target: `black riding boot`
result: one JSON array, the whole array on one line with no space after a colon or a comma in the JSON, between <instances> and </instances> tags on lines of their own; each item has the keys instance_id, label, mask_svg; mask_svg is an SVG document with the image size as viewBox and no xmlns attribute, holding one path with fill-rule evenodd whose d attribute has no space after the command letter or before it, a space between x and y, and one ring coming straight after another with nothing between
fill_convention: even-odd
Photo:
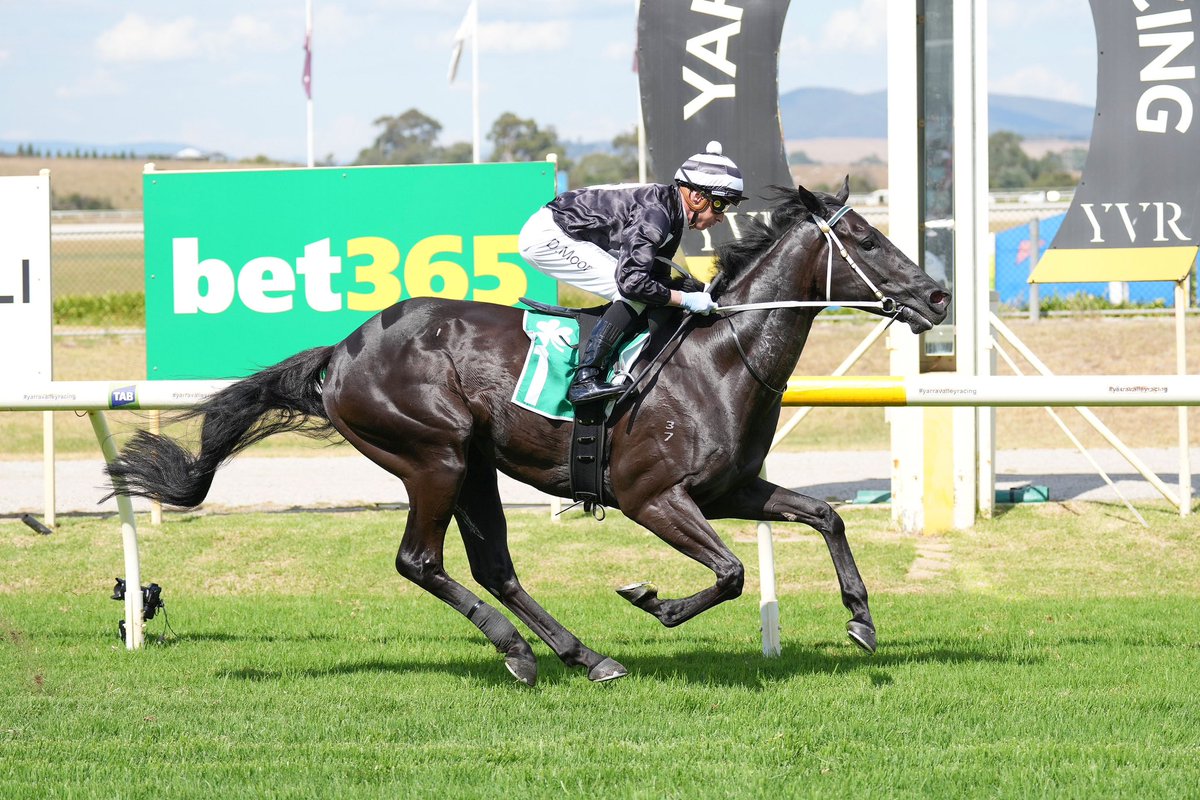
<instances>
[{"instance_id":1,"label":"black riding boot","mask_svg":"<svg viewBox=\"0 0 1200 800\"><path fill-rule=\"evenodd\" d=\"M617 301L597 323L587 341L581 348L577 370L573 382L569 388L567 398L572 405L579 405L608 398L623 393L625 386L609 384L604 380L614 360L619 345L638 318L625 303ZM617 323L612 322L612 317L616 317Z\"/></svg>"}]
</instances>

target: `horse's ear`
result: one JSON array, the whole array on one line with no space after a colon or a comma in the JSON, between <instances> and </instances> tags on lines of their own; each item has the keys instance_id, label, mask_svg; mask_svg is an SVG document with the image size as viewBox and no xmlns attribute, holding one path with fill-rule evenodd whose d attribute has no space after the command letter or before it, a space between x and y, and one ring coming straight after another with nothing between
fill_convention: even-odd
<instances>
[{"instance_id":1,"label":"horse's ear","mask_svg":"<svg viewBox=\"0 0 1200 800\"><path fill-rule=\"evenodd\" d=\"M843 186L838 192L835 198L839 206L844 206L848 200L850 192L849 181L849 175L845 176Z\"/></svg>"},{"instance_id":2,"label":"horse's ear","mask_svg":"<svg viewBox=\"0 0 1200 800\"><path fill-rule=\"evenodd\" d=\"M817 216L822 216L826 213L824 207L819 199L802 185L797 185L798 194L803 204L808 211Z\"/></svg>"}]
</instances>

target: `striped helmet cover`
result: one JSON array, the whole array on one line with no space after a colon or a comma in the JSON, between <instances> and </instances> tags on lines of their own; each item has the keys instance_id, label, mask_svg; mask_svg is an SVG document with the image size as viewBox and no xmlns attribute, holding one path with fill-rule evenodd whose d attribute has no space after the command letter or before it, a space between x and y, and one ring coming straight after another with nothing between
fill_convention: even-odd
<instances>
[{"instance_id":1,"label":"striped helmet cover","mask_svg":"<svg viewBox=\"0 0 1200 800\"><path fill-rule=\"evenodd\" d=\"M675 181L719 197L744 200L744 186L742 173L734 162L722 154L722 144L715 140L708 143L705 152L691 156L680 166L675 175Z\"/></svg>"}]
</instances>

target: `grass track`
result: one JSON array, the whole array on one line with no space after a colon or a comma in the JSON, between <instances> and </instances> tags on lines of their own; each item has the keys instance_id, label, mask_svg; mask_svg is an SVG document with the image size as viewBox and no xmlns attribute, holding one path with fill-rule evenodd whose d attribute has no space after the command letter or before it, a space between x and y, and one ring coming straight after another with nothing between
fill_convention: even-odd
<instances>
[{"instance_id":1,"label":"grass track","mask_svg":"<svg viewBox=\"0 0 1200 800\"><path fill-rule=\"evenodd\" d=\"M671 597L706 585L708 574L616 515L602 526L581 518L550 526L539 514L512 513L512 549L525 586L589 645L626 663L630 677L595 686L534 641L542 670L537 688L516 685L470 623L396 576L391 565L403 513L171 516L161 530L142 526L143 575L162 584L177 639L126 654L113 635L121 607L106 597L121 567L115 520L70 518L52 538L39 537L13 521L0 522L0 676L0 759L0 797L497 797L771 797L1186 796L1200 783L1198 668L1200 534L1161 506L1145 507L1152 531L1127 523L1119 506L1075 504L1019 508L973 531L929 540L895 534L877 509L847 513L852 544L871 592L882 649L870 658L848 642L828 555L817 536L778 529L784 657L767 661L759 654L752 524L723 522L718 528L750 569L745 597L670 631L614 596L612 586L652 578ZM916 553L931 542L948 547L947 565L939 574L912 578ZM455 533L451 533L447 568L473 587Z\"/></svg>"}]
</instances>

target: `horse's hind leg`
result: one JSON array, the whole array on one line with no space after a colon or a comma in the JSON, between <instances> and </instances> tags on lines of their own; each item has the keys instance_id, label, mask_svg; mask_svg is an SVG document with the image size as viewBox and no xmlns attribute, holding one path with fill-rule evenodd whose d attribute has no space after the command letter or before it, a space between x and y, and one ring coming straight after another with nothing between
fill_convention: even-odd
<instances>
[{"instance_id":1,"label":"horse's hind leg","mask_svg":"<svg viewBox=\"0 0 1200 800\"><path fill-rule=\"evenodd\" d=\"M404 480L411 504L405 530L395 563L399 573L461 613L471 621L505 657L506 668L520 681L531 686L537 682L537 663L531 647L507 618L449 576L444 569L444 539L462 479L466 472L465 460L460 452L430 453L424 468L413 468L399 456L367 442L350 430L343 430L343 435L358 449L378 464ZM430 468L428 464L438 464L438 469Z\"/></svg>"},{"instance_id":2,"label":"horse's hind leg","mask_svg":"<svg viewBox=\"0 0 1200 800\"><path fill-rule=\"evenodd\" d=\"M857 567L847 539L843 519L828 503L795 492L760 479L702 509L707 517L782 522L801 522L813 528L822 535L828 548L837 574L843 603L853 615L847 625L848 636L864 650L873 653L876 649L876 634L868 604L868 593Z\"/></svg>"},{"instance_id":3,"label":"horse's hind leg","mask_svg":"<svg viewBox=\"0 0 1200 800\"><path fill-rule=\"evenodd\" d=\"M498 491L496 471L492 464L482 453L472 452L468 461L467 476L463 483L455 512L474 579L509 609L552 649L566 665L586 667L591 681L607 681L627 675L627 671L620 663L592 651L536 602L525 590L516 576L507 541L507 527Z\"/></svg>"}]
</instances>

